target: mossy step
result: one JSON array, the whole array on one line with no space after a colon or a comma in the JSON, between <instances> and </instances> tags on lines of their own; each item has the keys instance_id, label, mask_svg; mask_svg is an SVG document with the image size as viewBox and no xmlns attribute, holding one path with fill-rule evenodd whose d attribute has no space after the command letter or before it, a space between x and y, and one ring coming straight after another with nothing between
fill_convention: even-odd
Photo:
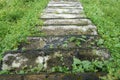
<instances>
[{"instance_id":1,"label":"mossy step","mask_svg":"<svg viewBox=\"0 0 120 80\"><path fill-rule=\"evenodd\" d=\"M39 71L49 71L54 67L58 66L62 67L64 67L62 66L67 67L68 70L72 70L72 65L74 61L74 57L75 58L82 60L93 60L97 59L98 60L105 59L109 59L110 56L108 50L103 48L96 49L86 48L77 48L75 49L72 48L68 49L52 49L40 50L42 49L34 50L17 51L11 51L4 53L3 59L2 62L2 70L19 71L23 69L28 69L33 68L38 66L39 67Z\"/></svg>"},{"instance_id":2,"label":"mossy step","mask_svg":"<svg viewBox=\"0 0 120 80\"><path fill-rule=\"evenodd\" d=\"M62 19L73 19L78 18L83 19L81 18L86 18L86 15L84 14L62 14L50 13L44 13L42 14L41 15L41 19L53 19L57 18Z\"/></svg>"},{"instance_id":3,"label":"mossy step","mask_svg":"<svg viewBox=\"0 0 120 80\"><path fill-rule=\"evenodd\" d=\"M44 26L48 25L46 26L55 25L75 25L82 26L91 25L93 23L88 19L47 19L49 20L44 20L43 25L44 23Z\"/></svg>"},{"instance_id":4,"label":"mossy step","mask_svg":"<svg viewBox=\"0 0 120 80\"><path fill-rule=\"evenodd\" d=\"M23 73L23 75L19 75L15 74L14 76L14 74L6 75L0 75L0 79L3 80L100 80L99 76L100 78L100 76L104 76L107 74L105 73L92 73L88 72L90 73L75 73L77 74L69 73L65 74L67 73L54 73L48 74L44 73L38 74L28 74L24 75Z\"/></svg>"},{"instance_id":5,"label":"mossy step","mask_svg":"<svg viewBox=\"0 0 120 80\"><path fill-rule=\"evenodd\" d=\"M59 13L70 14L78 14L79 13L80 14L85 12L81 9L66 9L54 8L47 8L42 12L47 13L56 13L61 14Z\"/></svg>"},{"instance_id":6,"label":"mossy step","mask_svg":"<svg viewBox=\"0 0 120 80\"><path fill-rule=\"evenodd\" d=\"M24 50L27 49L25 50L36 49L46 49L61 48L94 48L103 47L103 43L99 44L99 40L101 39L97 38L99 37L94 35L92 36L93 35L87 36L75 35L75 36L73 35L69 36L71 35L67 35L65 36L52 36L38 37L28 37L27 39L27 43L21 43L19 47L19 50L24 49Z\"/></svg>"},{"instance_id":7,"label":"mossy step","mask_svg":"<svg viewBox=\"0 0 120 80\"><path fill-rule=\"evenodd\" d=\"M41 31L42 32L46 34L47 35L70 35L68 34L75 35L97 35L97 30L96 26L92 25L81 26L73 25L57 25L59 26L55 25L50 25L52 26L42 26Z\"/></svg>"}]
</instances>

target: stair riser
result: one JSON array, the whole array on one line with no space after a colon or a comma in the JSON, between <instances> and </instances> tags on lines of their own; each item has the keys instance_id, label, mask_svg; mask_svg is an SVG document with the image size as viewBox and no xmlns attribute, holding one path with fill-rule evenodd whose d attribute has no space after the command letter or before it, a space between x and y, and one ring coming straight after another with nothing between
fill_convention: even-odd
<instances>
[{"instance_id":1,"label":"stair riser","mask_svg":"<svg viewBox=\"0 0 120 80\"><path fill-rule=\"evenodd\" d=\"M19 52L9 52L4 55L3 59L2 70L12 70L10 69L18 71L24 69L26 65L26 68L30 68L30 66L35 67L38 65L40 65L39 68L41 68L41 71L46 70L44 71L49 70L53 67L58 66L65 66L69 68L71 71L72 67L74 55L77 59L78 58L81 60L85 60L102 59L108 59L110 55L109 54L107 50L105 49L77 49L65 50L61 50L57 49L59 50L33 50L33 51L31 50L23 52L17 51Z\"/></svg>"},{"instance_id":2,"label":"stair riser","mask_svg":"<svg viewBox=\"0 0 120 80\"><path fill-rule=\"evenodd\" d=\"M51 2L79 2L79 0L51 0Z\"/></svg>"},{"instance_id":3,"label":"stair riser","mask_svg":"<svg viewBox=\"0 0 120 80\"><path fill-rule=\"evenodd\" d=\"M70 25L66 26L43 26L41 30L43 31L41 32L43 32L47 35L71 35L69 34L76 35L97 35L97 31L96 26L91 25L85 26L75 26Z\"/></svg>"},{"instance_id":4,"label":"stair riser","mask_svg":"<svg viewBox=\"0 0 120 80\"><path fill-rule=\"evenodd\" d=\"M63 36L59 37L61 36L55 37L53 36L49 37L51 36L47 37L28 37L28 39L27 43L23 43L21 44L21 48L28 49L26 50L33 49L43 49L58 48L76 48L74 47L78 48L76 47L86 48L90 47L94 48L97 47L97 41L99 40L97 36L85 36L85 38L84 38L80 36L75 36L77 37L73 36L65 36L61 37ZM78 46L77 43L79 40L80 44ZM72 40L73 38L73 42Z\"/></svg>"},{"instance_id":5,"label":"stair riser","mask_svg":"<svg viewBox=\"0 0 120 80\"><path fill-rule=\"evenodd\" d=\"M78 14L84 13L83 10L79 9L61 9L57 8L59 9L55 8L57 9L52 8L48 8L44 10L44 13L54 13L61 14L59 13L72 14L77 14L80 13Z\"/></svg>"},{"instance_id":6,"label":"stair riser","mask_svg":"<svg viewBox=\"0 0 120 80\"><path fill-rule=\"evenodd\" d=\"M41 19L49 18L53 18L53 19L57 18L62 19L69 19L80 18L83 19L81 18L85 18L87 17L83 14L79 15L81 14L52 14L48 13L50 14L46 13L48 14L42 14Z\"/></svg>"},{"instance_id":7,"label":"stair riser","mask_svg":"<svg viewBox=\"0 0 120 80\"><path fill-rule=\"evenodd\" d=\"M49 2L48 7L79 7L84 8L80 5L82 4L77 3L73 4L75 3L69 4L50 4Z\"/></svg>"},{"instance_id":8,"label":"stair riser","mask_svg":"<svg viewBox=\"0 0 120 80\"><path fill-rule=\"evenodd\" d=\"M107 74L105 73L84 73L70 74L71 73L68 74L64 73L66 74L60 73L53 73L49 74L43 73L39 73L41 74L33 74L19 75L0 75L0 79L3 80L88 80L86 79L93 80L100 80L99 77L100 76L104 76Z\"/></svg>"},{"instance_id":9,"label":"stair riser","mask_svg":"<svg viewBox=\"0 0 120 80\"><path fill-rule=\"evenodd\" d=\"M82 26L91 25L93 23L88 19L52 19L50 20L46 20L44 21L44 25L75 25Z\"/></svg>"}]
</instances>

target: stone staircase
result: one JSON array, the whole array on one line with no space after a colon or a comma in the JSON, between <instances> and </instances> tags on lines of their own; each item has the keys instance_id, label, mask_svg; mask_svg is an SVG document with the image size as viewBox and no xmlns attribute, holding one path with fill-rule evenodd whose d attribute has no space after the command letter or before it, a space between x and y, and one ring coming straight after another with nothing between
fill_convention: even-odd
<instances>
[{"instance_id":1,"label":"stone staircase","mask_svg":"<svg viewBox=\"0 0 120 80\"><path fill-rule=\"evenodd\" d=\"M108 51L103 45L98 43L100 39L100 37L97 32L97 28L86 16L83 10L83 8L81 4L78 0L50 0L49 4L48 5L41 15L41 19L43 20L43 27L39 26L36 28L41 30L39 31L42 32L46 34L45 36L39 36L36 34L33 36L27 37L27 41L26 43L22 43L18 51L10 51L5 53L2 64L2 70L19 71L25 68L35 67L39 65L40 70L39 74L35 75L35 74L28 75L22 76L24 75L16 75L18 76L9 75L6 78L2 76L0 76L0 80L9 80L8 78L8 77L12 78L10 80L17 80L15 79L22 80L48 80L46 79L55 80L99 80L98 76L103 75L99 73L72 73L65 75L67 74L61 73L49 73L49 72L52 68L57 66L66 67L71 71L72 71L73 58L76 58L82 60L82 61L87 60L92 61L98 59L96 60L108 59L110 56Z\"/></svg>"}]
</instances>

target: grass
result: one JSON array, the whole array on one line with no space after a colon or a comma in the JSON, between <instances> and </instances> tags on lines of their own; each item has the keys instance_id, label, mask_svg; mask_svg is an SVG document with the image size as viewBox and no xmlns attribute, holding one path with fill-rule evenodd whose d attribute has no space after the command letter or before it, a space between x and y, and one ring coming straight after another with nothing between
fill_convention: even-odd
<instances>
[{"instance_id":1,"label":"grass","mask_svg":"<svg viewBox=\"0 0 120 80\"><path fill-rule=\"evenodd\" d=\"M108 80L116 80L120 79L120 75L119 77L120 71L120 1L118 0L80 0L82 3L84 7L85 12L89 19L90 18L93 22L96 26L97 26L99 34L102 38L104 41L104 45L109 49L111 54L111 58L107 65L107 71L105 71L109 73L105 79Z\"/></svg>"},{"instance_id":2,"label":"grass","mask_svg":"<svg viewBox=\"0 0 120 80\"><path fill-rule=\"evenodd\" d=\"M27 36L31 34L33 31L36 24L38 25L41 24L41 20L37 19L40 17L40 14L46 6L49 0L0 0L0 61L2 58L2 53L8 50L14 50L18 48L16 47L20 44L18 43L25 41Z\"/></svg>"}]
</instances>

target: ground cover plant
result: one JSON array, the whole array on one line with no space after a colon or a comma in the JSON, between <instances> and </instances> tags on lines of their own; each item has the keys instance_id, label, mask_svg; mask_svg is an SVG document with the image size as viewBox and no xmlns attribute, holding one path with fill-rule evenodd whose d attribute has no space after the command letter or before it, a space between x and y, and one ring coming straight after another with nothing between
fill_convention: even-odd
<instances>
[{"instance_id":1,"label":"ground cover plant","mask_svg":"<svg viewBox=\"0 0 120 80\"><path fill-rule=\"evenodd\" d=\"M111 54L111 58L109 62L108 60L107 66L107 70L105 71L109 73L105 79L106 80L119 80L120 78L120 50L120 0L80 0L82 3L84 7L85 12L88 17L89 18L90 18L97 27L98 29L98 31L104 42L104 45L109 49Z\"/></svg>"},{"instance_id":2,"label":"ground cover plant","mask_svg":"<svg viewBox=\"0 0 120 80\"><path fill-rule=\"evenodd\" d=\"M37 19L40 17L40 14L47 4L49 0L0 0L0 61L2 58L2 53L5 51L10 50L17 49L17 47L21 41L22 42L25 41L25 38L32 33L34 28L36 24L39 25L41 24L41 20Z\"/></svg>"}]
</instances>

